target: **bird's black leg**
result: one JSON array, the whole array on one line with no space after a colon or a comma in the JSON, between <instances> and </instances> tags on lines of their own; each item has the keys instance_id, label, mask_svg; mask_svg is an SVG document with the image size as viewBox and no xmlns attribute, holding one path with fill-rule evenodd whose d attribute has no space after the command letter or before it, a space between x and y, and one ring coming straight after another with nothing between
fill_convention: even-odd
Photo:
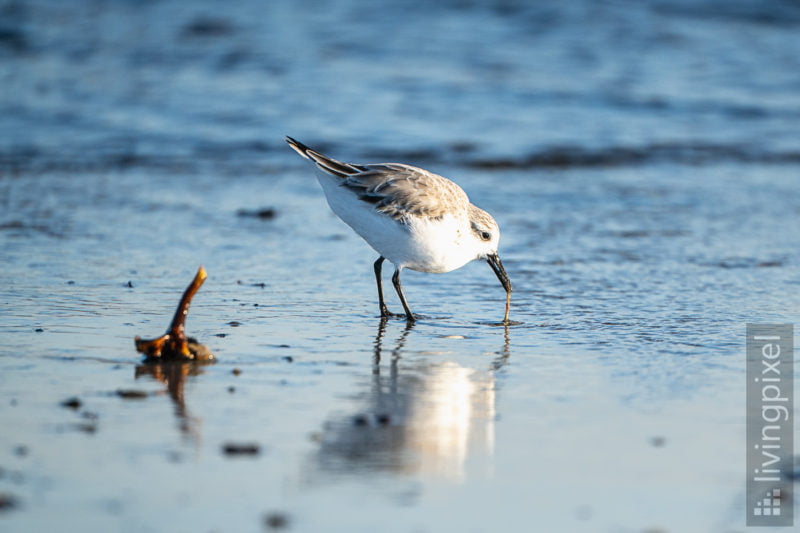
<instances>
[{"instance_id":1,"label":"bird's black leg","mask_svg":"<svg viewBox=\"0 0 800 533\"><path fill-rule=\"evenodd\" d=\"M374 269L377 285L379 300L379 305L382 317L388 317L395 316L388 309L385 303L384 298L382 287L382 283L381 274L382 264L385 259L382 255L374 262Z\"/></svg>"},{"instance_id":2,"label":"bird's black leg","mask_svg":"<svg viewBox=\"0 0 800 533\"><path fill-rule=\"evenodd\" d=\"M401 284L400 279L400 268L397 268L394 273L392 277L392 281L396 291L402 304L406 314L407 321L413 322L415 319L409 307L405 297L403 293Z\"/></svg>"}]
</instances>

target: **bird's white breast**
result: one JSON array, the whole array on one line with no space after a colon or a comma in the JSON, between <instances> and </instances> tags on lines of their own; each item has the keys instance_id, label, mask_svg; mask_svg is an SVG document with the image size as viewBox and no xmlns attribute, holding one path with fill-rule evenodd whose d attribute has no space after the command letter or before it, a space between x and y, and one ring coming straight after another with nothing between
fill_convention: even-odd
<instances>
[{"instance_id":1,"label":"bird's white breast","mask_svg":"<svg viewBox=\"0 0 800 533\"><path fill-rule=\"evenodd\" d=\"M409 217L402 223L375 210L375 206L360 199L350 191L340 185L340 181L335 177L318 173L318 177L326 196L329 205L334 212L381 255L397 266L425 272L442 273L457 269L476 258L477 251L469 245L473 242L469 234L469 223L465 216L446 215L438 219L423 217Z\"/></svg>"}]
</instances>

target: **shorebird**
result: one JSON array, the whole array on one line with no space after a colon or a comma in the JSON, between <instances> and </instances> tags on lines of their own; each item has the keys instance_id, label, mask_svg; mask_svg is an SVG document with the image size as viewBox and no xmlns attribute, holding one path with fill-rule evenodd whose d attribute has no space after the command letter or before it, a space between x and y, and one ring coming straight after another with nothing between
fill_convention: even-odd
<instances>
[{"instance_id":1,"label":"shorebird","mask_svg":"<svg viewBox=\"0 0 800 533\"><path fill-rule=\"evenodd\" d=\"M380 255L374 264L381 317L402 316L391 313L385 303L382 287L381 271L384 260L388 259L395 267L392 281L408 321L416 320L401 289L400 274L404 268L429 273L444 273L457 269L474 260L487 260L506 292L504 324L508 324L510 300L512 285L498 255L499 227L490 214L470 203L468 196L457 184L448 179L423 169L400 163L358 164L343 163L314 150L290 137L285 137L286 142L300 155L315 165L318 178L331 209Z\"/></svg>"}]
</instances>

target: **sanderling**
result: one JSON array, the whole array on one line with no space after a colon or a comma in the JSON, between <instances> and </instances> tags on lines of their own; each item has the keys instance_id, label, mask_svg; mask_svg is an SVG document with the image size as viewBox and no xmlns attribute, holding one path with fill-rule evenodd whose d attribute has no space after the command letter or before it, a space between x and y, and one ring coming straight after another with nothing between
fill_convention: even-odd
<instances>
[{"instance_id":1,"label":"sanderling","mask_svg":"<svg viewBox=\"0 0 800 533\"><path fill-rule=\"evenodd\" d=\"M400 273L403 268L432 273L445 273L459 268L473 260L486 260L497 276L506 292L504 324L508 324L511 283L498 255L499 227L491 215L470 203L468 196L457 184L443 177L422 169L403 164L391 163L361 165L344 163L321 154L290 137L285 137L289 145L303 157L315 164L319 180L331 209L381 255L374 264L381 316L392 316L385 303L382 289L381 268L385 258L395 265L392 281L409 322L415 320L401 288Z\"/></svg>"}]
</instances>

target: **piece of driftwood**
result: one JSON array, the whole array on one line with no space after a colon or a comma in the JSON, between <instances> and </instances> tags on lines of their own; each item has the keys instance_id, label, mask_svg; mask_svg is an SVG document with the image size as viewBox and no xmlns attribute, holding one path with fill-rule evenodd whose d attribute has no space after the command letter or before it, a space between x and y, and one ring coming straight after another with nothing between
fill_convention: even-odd
<instances>
[{"instance_id":1,"label":"piece of driftwood","mask_svg":"<svg viewBox=\"0 0 800 533\"><path fill-rule=\"evenodd\" d=\"M172 360L189 360L208 361L214 359L212 352L205 346L201 344L194 338L186 336L184 326L191 301L207 277L205 269L200 266L193 280L185 291L177 308L171 324L166 333L158 338L148 340L135 336L136 349L149 359Z\"/></svg>"}]
</instances>

